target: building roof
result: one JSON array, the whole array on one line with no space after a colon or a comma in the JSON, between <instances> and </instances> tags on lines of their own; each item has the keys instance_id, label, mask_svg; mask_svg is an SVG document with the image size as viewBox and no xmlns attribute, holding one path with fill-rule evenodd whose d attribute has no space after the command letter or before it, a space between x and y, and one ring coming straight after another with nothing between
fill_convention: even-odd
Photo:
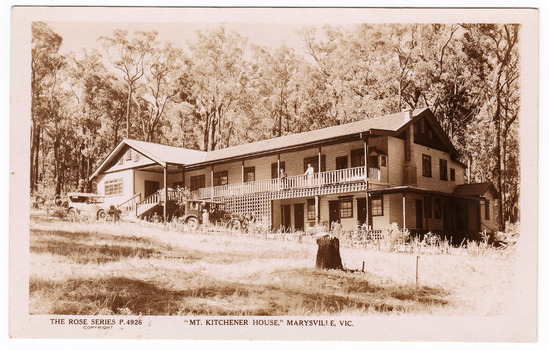
<instances>
[{"instance_id":1,"label":"building roof","mask_svg":"<svg viewBox=\"0 0 549 350\"><path fill-rule=\"evenodd\" d=\"M457 186L453 193L454 195L465 196L473 196L482 197L489 190L493 191L495 199L499 197L499 196L497 191L491 182L481 183L463 184Z\"/></svg>"},{"instance_id":2,"label":"building roof","mask_svg":"<svg viewBox=\"0 0 549 350\"><path fill-rule=\"evenodd\" d=\"M296 134L295 134L244 144L208 152L207 161L209 162L237 156L241 156L270 151L286 148L292 146L298 146L335 138L369 131L373 129L395 132L410 121L406 115L406 111L393 114L359 121ZM413 117L417 116L429 109L427 108L413 110Z\"/></svg>"},{"instance_id":3,"label":"building roof","mask_svg":"<svg viewBox=\"0 0 549 350\"><path fill-rule=\"evenodd\" d=\"M197 165L215 162L236 157L244 157L273 152L290 148L310 145L368 132L373 133L379 132L391 135L397 135L415 120L421 117L427 117L435 127L437 133L441 134L443 141L453 153L457 153L447 136L436 121L429 108L414 109L411 116L408 110L388 115L301 133L288 135L271 139L253 142L207 152L129 139L125 138L120 143L107 157L89 178L92 179L104 169L126 145L133 148L162 166L166 166L166 163L182 165Z\"/></svg>"},{"instance_id":4,"label":"building roof","mask_svg":"<svg viewBox=\"0 0 549 350\"><path fill-rule=\"evenodd\" d=\"M189 164L199 163L205 161L207 156L207 152L166 145L129 139L124 139L123 142L152 159L160 163Z\"/></svg>"},{"instance_id":5,"label":"building roof","mask_svg":"<svg viewBox=\"0 0 549 350\"><path fill-rule=\"evenodd\" d=\"M124 138L111 153L107 156L90 177L91 180L100 173L126 146L129 146L162 166L166 166L167 163L178 164L183 164L183 165L203 162L206 158L207 152L171 146L148 142L140 141Z\"/></svg>"}]
</instances>

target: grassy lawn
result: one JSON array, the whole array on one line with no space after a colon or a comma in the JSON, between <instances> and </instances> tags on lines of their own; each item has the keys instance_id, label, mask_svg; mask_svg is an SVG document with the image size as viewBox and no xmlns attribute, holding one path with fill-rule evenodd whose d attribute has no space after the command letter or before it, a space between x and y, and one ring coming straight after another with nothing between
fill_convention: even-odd
<instances>
[{"instance_id":1,"label":"grassy lawn","mask_svg":"<svg viewBox=\"0 0 549 350\"><path fill-rule=\"evenodd\" d=\"M172 232L157 227L128 223L77 223L33 215L31 220L30 245L30 313L35 314L54 314L195 315L333 315L408 314L490 316L505 313L511 303L514 274L514 259L512 255L490 257L470 256L463 254L441 255L421 255L419 265L419 288L415 284L416 254L386 252L361 248L341 248L341 256L347 271L321 271L314 268L317 247L313 240L299 241L245 236ZM360 271L364 260L365 272Z\"/></svg>"}]
</instances>

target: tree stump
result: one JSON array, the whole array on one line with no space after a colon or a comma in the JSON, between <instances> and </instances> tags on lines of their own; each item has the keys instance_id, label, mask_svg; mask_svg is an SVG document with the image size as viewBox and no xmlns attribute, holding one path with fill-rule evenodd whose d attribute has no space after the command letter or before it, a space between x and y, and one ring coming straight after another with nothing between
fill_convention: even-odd
<instances>
[{"instance_id":1,"label":"tree stump","mask_svg":"<svg viewBox=\"0 0 549 350\"><path fill-rule=\"evenodd\" d=\"M322 237L317 238L318 249L317 253L316 262L316 268L321 269L338 269L343 270L341 258L339 250L339 239L336 237L331 237L327 235Z\"/></svg>"}]
</instances>

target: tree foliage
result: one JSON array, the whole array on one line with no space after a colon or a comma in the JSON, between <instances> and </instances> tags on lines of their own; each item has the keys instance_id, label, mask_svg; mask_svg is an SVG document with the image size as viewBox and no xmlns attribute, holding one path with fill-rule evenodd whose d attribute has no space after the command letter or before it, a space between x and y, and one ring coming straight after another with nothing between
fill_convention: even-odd
<instances>
[{"instance_id":1,"label":"tree foliage","mask_svg":"<svg viewBox=\"0 0 549 350\"><path fill-rule=\"evenodd\" d=\"M163 41L157 32L115 30L111 35L98 38L105 49L101 52L84 50L66 55L59 54L62 38L41 21L32 24L31 190L46 186L57 193L76 188L124 136L142 140L204 150L213 150L237 144L321 128L397 112L404 108L429 107L462 155L461 161L470 163L471 180L493 181L502 198L498 214L502 221L519 221L520 169L518 132L520 86L519 26L508 24L362 24L354 26L303 27L297 34L303 41L303 55L284 45L273 47L249 45L247 38L220 25L212 29L197 32L194 40L182 47Z\"/></svg>"}]
</instances>

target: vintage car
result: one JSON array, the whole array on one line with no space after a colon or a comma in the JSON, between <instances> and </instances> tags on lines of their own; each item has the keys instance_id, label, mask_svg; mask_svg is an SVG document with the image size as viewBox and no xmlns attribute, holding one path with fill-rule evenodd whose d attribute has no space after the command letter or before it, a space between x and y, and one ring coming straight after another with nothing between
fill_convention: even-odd
<instances>
[{"instance_id":1,"label":"vintage car","mask_svg":"<svg viewBox=\"0 0 549 350\"><path fill-rule=\"evenodd\" d=\"M109 206L104 204L104 197L94 194L73 192L68 194L68 207L67 211L70 216L82 215L94 217L99 220L103 220L107 218L110 209Z\"/></svg>"},{"instance_id":2,"label":"vintage car","mask_svg":"<svg viewBox=\"0 0 549 350\"><path fill-rule=\"evenodd\" d=\"M179 217L179 221L187 224L192 228L196 228L201 224L203 224L206 217L210 223L217 223L236 229L242 229L244 218L238 214L232 214L227 212L225 203L221 202L203 200L185 199L180 207Z\"/></svg>"}]
</instances>

